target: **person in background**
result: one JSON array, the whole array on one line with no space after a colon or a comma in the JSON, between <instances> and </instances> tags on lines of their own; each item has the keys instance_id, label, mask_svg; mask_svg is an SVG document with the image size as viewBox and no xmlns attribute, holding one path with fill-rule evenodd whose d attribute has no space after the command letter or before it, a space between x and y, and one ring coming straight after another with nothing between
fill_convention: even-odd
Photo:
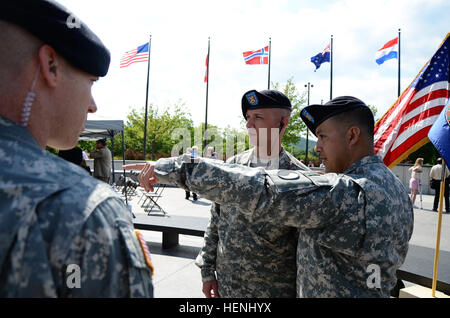
<instances>
[{"instance_id":1,"label":"person in background","mask_svg":"<svg viewBox=\"0 0 450 318\"><path fill-rule=\"evenodd\" d=\"M209 148L208 146L206 153L206 157L209 158L215 159L216 157L216 153L214 152L214 148L210 146Z\"/></svg>"},{"instance_id":2,"label":"person in background","mask_svg":"<svg viewBox=\"0 0 450 318\"><path fill-rule=\"evenodd\" d=\"M420 177L422 173L423 169L422 170L423 162L424 158L417 158L413 167L409 168L410 173L411 171L411 176L409 184L409 188L411 189L411 200L413 204L414 207L417 207L414 205L416 198L416 197L419 191L419 187L421 186L420 182Z\"/></svg>"},{"instance_id":3,"label":"person in background","mask_svg":"<svg viewBox=\"0 0 450 318\"><path fill-rule=\"evenodd\" d=\"M443 166L442 162L442 158L438 158L435 165L431 168L429 176L431 184L431 188L435 190L435 193L433 205L433 211L437 211L439 202L440 192L440 185L442 174L442 170ZM444 194L445 208L446 212L450 214L449 197L449 192L450 172L447 166L445 166L444 176L445 180Z\"/></svg>"},{"instance_id":4,"label":"person in background","mask_svg":"<svg viewBox=\"0 0 450 318\"><path fill-rule=\"evenodd\" d=\"M74 147L74 148L67 150L59 150L58 155L58 157L60 157L76 165L81 165L81 164L83 160L82 152L81 148L77 147Z\"/></svg>"},{"instance_id":5,"label":"person in background","mask_svg":"<svg viewBox=\"0 0 450 318\"><path fill-rule=\"evenodd\" d=\"M110 179L112 170L112 159L111 152L106 146L106 140L101 139L96 141L96 148L92 153L91 151L90 157L94 159L94 172L93 176L97 179L101 180L109 184Z\"/></svg>"},{"instance_id":6,"label":"person in background","mask_svg":"<svg viewBox=\"0 0 450 318\"><path fill-rule=\"evenodd\" d=\"M194 146L194 147L188 147L186 150L186 154L193 158L195 157L194 154L196 149L197 151L198 147ZM188 200L189 200L190 196L190 191L185 191L185 199ZM193 199L194 201L198 200L197 194L193 192ZM198 157L198 153L196 156ZM195 151L194 149L195 148Z\"/></svg>"}]
</instances>

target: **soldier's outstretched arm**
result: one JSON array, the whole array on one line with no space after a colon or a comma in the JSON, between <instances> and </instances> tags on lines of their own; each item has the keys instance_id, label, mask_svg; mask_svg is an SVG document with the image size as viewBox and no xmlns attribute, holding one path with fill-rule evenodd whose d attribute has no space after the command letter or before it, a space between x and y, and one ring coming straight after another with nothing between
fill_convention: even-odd
<instances>
[{"instance_id":1,"label":"soldier's outstretched arm","mask_svg":"<svg viewBox=\"0 0 450 318\"><path fill-rule=\"evenodd\" d=\"M267 171L261 168L252 168L235 164L229 164L203 158L193 163L181 156L174 158L166 158L158 160L155 165L144 164L139 165L129 165L131 169L142 169L140 180L149 187L154 183L176 184L181 187L199 193L206 198L217 203L239 207L239 211L245 214L250 218L262 218L273 223L296 227L319 227L334 222L340 217L339 208L346 196L350 196L355 193L349 193L348 180L332 173L323 176L310 172L271 170Z\"/></svg>"}]
</instances>

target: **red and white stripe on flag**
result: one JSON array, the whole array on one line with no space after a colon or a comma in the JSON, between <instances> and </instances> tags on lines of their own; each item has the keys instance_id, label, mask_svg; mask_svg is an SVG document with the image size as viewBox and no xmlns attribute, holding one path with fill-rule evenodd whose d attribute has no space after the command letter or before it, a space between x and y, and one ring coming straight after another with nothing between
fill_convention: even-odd
<instances>
[{"instance_id":1,"label":"red and white stripe on flag","mask_svg":"<svg viewBox=\"0 0 450 318\"><path fill-rule=\"evenodd\" d=\"M431 127L438 117L446 103L448 99L450 86L449 79L449 51L450 37L447 35L437 52L422 69L410 85L401 95L394 104L381 118L375 125L374 132L374 148L375 154L381 156L385 164L391 169L403 160L411 153L415 151L425 144L429 142L427 135Z\"/></svg>"},{"instance_id":2,"label":"red and white stripe on flag","mask_svg":"<svg viewBox=\"0 0 450 318\"><path fill-rule=\"evenodd\" d=\"M120 68L123 68L128 66L134 63L140 62L144 62L148 61L148 50L144 52L140 53L138 53L138 49L134 49L126 52L124 54L121 58L120 63Z\"/></svg>"}]
</instances>

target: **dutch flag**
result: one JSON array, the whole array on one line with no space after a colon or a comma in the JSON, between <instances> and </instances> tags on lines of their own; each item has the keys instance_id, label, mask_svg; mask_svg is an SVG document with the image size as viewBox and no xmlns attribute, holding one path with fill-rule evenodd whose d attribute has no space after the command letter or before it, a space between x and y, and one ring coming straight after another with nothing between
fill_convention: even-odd
<instances>
[{"instance_id":1,"label":"dutch flag","mask_svg":"<svg viewBox=\"0 0 450 318\"><path fill-rule=\"evenodd\" d=\"M398 58L398 37L388 42L382 47L382 48L378 50L375 57L376 59L376 63L380 65L381 64L382 64L387 60L395 58Z\"/></svg>"}]
</instances>

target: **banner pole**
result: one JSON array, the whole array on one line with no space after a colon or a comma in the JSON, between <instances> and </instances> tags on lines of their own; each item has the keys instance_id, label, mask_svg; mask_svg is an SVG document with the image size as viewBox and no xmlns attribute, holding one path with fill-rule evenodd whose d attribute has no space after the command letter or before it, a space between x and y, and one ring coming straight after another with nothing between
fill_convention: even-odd
<instances>
[{"instance_id":1,"label":"banner pole","mask_svg":"<svg viewBox=\"0 0 450 318\"><path fill-rule=\"evenodd\" d=\"M442 170L440 186L440 192L438 212L438 220L436 240L435 254L434 263L433 273L432 290L432 297L435 297L435 294L437 282L437 275L439 259L440 239L441 234L442 218L443 201L445 186L445 170L446 168L444 159L442 159Z\"/></svg>"},{"instance_id":2,"label":"banner pole","mask_svg":"<svg viewBox=\"0 0 450 318\"><path fill-rule=\"evenodd\" d=\"M331 35L330 46L331 55L330 57L331 61L330 66L330 101L332 98L333 78L333 64L334 60L333 55L333 35Z\"/></svg>"},{"instance_id":3,"label":"banner pole","mask_svg":"<svg viewBox=\"0 0 450 318\"><path fill-rule=\"evenodd\" d=\"M206 150L207 136L208 107L208 102L209 82L209 71L210 51L210 37L208 37L208 44L207 63L207 67L206 74L207 78L206 87L206 97L205 116L205 125L204 136L202 154Z\"/></svg>"},{"instance_id":4,"label":"banner pole","mask_svg":"<svg viewBox=\"0 0 450 318\"><path fill-rule=\"evenodd\" d=\"M145 111L144 128L144 133L143 152L143 159L145 162L146 158L146 154L147 136L147 128L148 108L148 100L149 82L150 62L151 38L152 38L151 34L149 38L148 57L148 63L147 74L146 93Z\"/></svg>"},{"instance_id":5,"label":"banner pole","mask_svg":"<svg viewBox=\"0 0 450 318\"><path fill-rule=\"evenodd\" d=\"M268 70L268 90L270 90L270 75L271 59L271 39L269 36L269 53Z\"/></svg>"}]
</instances>

